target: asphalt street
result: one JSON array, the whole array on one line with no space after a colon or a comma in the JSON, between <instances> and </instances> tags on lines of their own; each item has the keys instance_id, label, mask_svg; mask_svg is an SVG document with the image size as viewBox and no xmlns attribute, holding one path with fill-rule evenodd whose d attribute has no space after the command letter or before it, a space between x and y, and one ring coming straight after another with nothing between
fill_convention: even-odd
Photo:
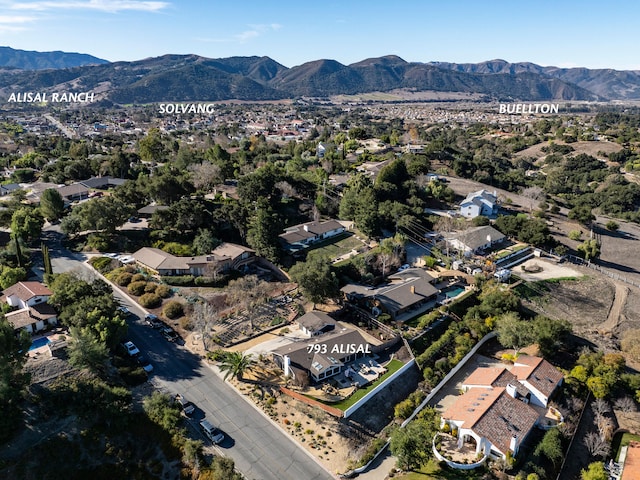
<instances>
[{"instance_id":1,"label":"asphalt street","mask_svg":"<svg viewBox=\"0 0 640 480\"><path fill-rule=\"evenodd\" d=\"M149 359L155 368L150 379L156 387L169 394L181 393L197 407L193 419L189 420L196 427L190 430L198 436L197 421L204 417L222 430L226 438L217 448L220 453L233 459L238 470L249 480L320 480L336 478L320 465L315 459L221 378L215 370L182 346L166 341L160 333L143 323L144 311L119 290L114 289L114 293L130 311L128 336ZM85 257L63 248L61 241L62 237L55 225L47 228L42 234L50 250L53 272L78 271L85 279L95 275L94 271L84 263ZM42 272L37 266L33 269L41 276Z\"/></svg>"}]
</instances>

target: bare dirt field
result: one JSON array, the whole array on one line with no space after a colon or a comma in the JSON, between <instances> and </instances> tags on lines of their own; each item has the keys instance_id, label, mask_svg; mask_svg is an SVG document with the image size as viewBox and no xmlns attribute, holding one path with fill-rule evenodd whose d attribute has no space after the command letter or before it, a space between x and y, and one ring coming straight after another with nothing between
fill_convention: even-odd
<instances>
[{"instance_id":1,"label":"bare dirt field","mask_svg":"<svg viewBox=\"0 0 640 480\"><path fill-rule=\"evenodd\" d=\"M605 158L598 152L602 152L607 154L620 151L623 147L617 143L606 141L582 141L569 144L574 150L571 155L585 154L590 155L596 158ZM539 143L519 152L515 154L516 157L525 158L531 158L540 159L545 157L549 154L544 152L541 149L546 146L548 147L548 143ZM553 142L559 145L563 145L567 143L560 141L555 141Z\"/></svg>"},{"instance_id":2,"label":"bare dirt field","mask_svg":"<svg viewBox=\"0 0 640 480\"><path fill-rule=\"evenodd\" d=\"M552 279L574 277L579 277L584 274L566 264L558 264L552 261L541 258L532 258L515 268L515 273L524 280L532 282ZM536 267L542 268L539 272L531 272ZM524 267L524 271L521 267Z\"/></svg>"}]
</instances>

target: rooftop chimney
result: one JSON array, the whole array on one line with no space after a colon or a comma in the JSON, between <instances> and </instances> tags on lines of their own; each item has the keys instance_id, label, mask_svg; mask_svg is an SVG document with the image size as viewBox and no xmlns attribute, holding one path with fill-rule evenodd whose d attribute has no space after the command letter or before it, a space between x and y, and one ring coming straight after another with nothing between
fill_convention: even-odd
<instances>
[{"instance_id":1,"label":"rooftop chimney","mask_svg":"<svg viewBox=\"0 0 640 480\"><path fill-rule=\"evenodd\" d=\"M411 294L415 294L415 287L413 284L410 288Z\"/></svg>"},{"instance_id":2,"label":"rooftop chimney","mask_svg":"<svg viewBox=\"0 0 640 480\"><path fill-rule=\"evenodd\" d=\"M515 435L514 434L511 438L509 447L511 451L515 454L516 453L517 445L517 436Z\"/></svg>"}]
</instances>

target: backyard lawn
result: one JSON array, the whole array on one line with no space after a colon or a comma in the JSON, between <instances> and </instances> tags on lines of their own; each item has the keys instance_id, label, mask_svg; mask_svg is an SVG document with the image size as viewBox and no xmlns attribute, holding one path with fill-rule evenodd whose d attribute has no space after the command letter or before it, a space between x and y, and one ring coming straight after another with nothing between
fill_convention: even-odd
<instances>
[{"instance_id":1,"label":"backyard lawn","mask_svg":"<svg viewBox=\"0 0 640 480\"><path fill-rule=\"evenodd\" d=\"M340 237L343 237L336 241L335 238L329 239L312 246L308 250L308 255L317 255L326 257L333 260L354 250L360 249L364 246L362 242L356 238L352 233L345 233Z\"/></svg>"},{"instance_id":2,"label":"backyard lawn","mask_svg":"<svg viewBox=\"0 0 640 480\"><path fill-rule=\"evenodd\" d=\"M328 404L343 411L345 410L354 404L375 388L387 378L401 368L404 364L401 360L393 359L386 365L387 371L386 373L366 387L359 389L348 398L340 402Z\"/></svg>"}]
</instances>

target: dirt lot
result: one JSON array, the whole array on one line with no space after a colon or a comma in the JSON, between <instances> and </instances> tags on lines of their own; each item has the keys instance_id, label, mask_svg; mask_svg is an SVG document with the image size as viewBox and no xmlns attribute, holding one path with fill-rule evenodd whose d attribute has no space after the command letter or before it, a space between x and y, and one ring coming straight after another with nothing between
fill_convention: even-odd
<instances>
[{"instance_id":1,"label":"dirt lot","mask_svg":"<svg viewBox=\"0 0 640 480\"><path fill-rule=\"evenodd\" d=\"M570 145L574 150L571 155L585 154L590 155L596 158L605 158L597 153L601 152L608 153L617 152L621 150L622 146L616 143L605 141L582 141L572 143ZM543 153L542 148L549 145L546 143L541 143L530 147L515 154L516 157L525 158L531 158L540 159L545 157L549 154L544 152ZM565 142L556 141L557 144L565 144Z\"/></svg>"},{"instance_id":2,"label":"dirt lot","mask_svg":"<svg viewBox=\"0 0 640 480\"><path fill-rule=\"evenodd\" d=\"M517 275L524 280L532 282L552 279L574 277L579 277L584 274L566 264L560 264L541 258L533 258L526 261L515 269ZM531 271L534 267L538 267L542 269L535 273ZM521 267L526 268L523 271Z\"/></svg>"}]
</instances>

